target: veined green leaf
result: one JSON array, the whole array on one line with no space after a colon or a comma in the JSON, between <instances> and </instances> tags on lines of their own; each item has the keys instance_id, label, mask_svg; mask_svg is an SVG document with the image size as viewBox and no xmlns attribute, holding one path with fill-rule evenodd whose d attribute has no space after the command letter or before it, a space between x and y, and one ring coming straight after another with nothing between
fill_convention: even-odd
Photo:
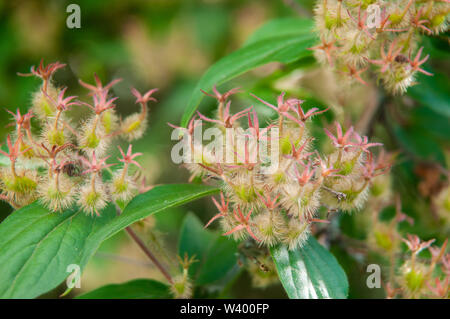
<instances>
[{"instance_id":1,"label":"veined green leaf","mask_svg":"<svg viewBox=\"0 0 450 319\"><path fill-rule=\"evenodd\" d=\"M1 267L0 276L0 298L31 298L36 297L54 288L68 276L67 267L72 264L79 265L82 270L102 242L126 227L143 218L171 207L177 206L210 194L216 193L219 189L203 185L176 184L157 186L148 192L138 195L129 203L120 216L117 215L113 205L108 206L102 213L100 217L91 217L78 210L69 210L62 213L54 213L49 211L36 202L14 212L0 224L0 263Z\"/></svg>"},{"instance_id":2,"label":"veined green leaf","mask_svg":"<svg viewBox=\"0 0 450 319\"><path fill-rule=\"evenodd\" d=\"M104 210L101 218L92 218L80 211L70 210L60 214L51 212L36 202L14 212L0 224L0 263L1 267L0 278L0 298L33 298L55 287L68 276L67 267L72 264L80 265L87 249L90 245L87 241L90 235L98 231L116 216L115 209L111 206Z\"/></svg>"},{"instance_id":3,"label":"veined green leaf","mask_svg":"<svg viewBox=\"0 0 450 319\"><path fill-rule=\"evenodd\" d=\"M311 47L317 40L314 32L305 32L308 23L312 29L312 20L299 20L299 30L298 34L292 31L296 26L291 19L287 22L272 22L262 27L263 31L257 31L254 36L250 38L249 42L241 48L220 60L210 67L199 81L193 92L189 101L181 122L181 126L185 128L203 98L203 93L199 90L210 91L214 85L219 85L236 77L250 70L268 63L273 62L289 63L313 54L307 48ZM268 31L271 27L274 31ZM287 28L283 32L282 28Z\"/></svg>"},{"instance_id":4,"label":"veined green leaf","mask_svg":"<svg viewBox=\"0 0 450 319\"><path fill-rule=\"evenodd\" d=\"M280 280L286 292L291 299L305 299L346 298L348 294L348 281L345 273L333 255L321 245L317 241L313 236L310 236L303 246L294 250L289 250L285 245L281 245L271 248L271 253L277 269Z\"/></svg>"},{"instance_id":5,"label":"veined green leaf","mask_svg":"<svg viewBox=\"0 0 450 319\"><path fill-rule=\"evenodd\" d=\"M124 283L107 285L81 295L76 297L76 299L167 299L172 297L169 290L169 286L156 280L146 279L137 279Z\"/></svg>"}]
</instances>

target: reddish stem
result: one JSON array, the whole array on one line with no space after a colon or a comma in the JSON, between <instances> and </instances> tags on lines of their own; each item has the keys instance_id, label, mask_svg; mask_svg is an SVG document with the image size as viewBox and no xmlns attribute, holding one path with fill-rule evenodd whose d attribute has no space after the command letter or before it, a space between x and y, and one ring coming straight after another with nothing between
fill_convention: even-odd
<instances>
[{"instance_id":1,"label":"reddish stem","mask_svg":"<svg viewBox=\"0 0 450 319\"><path fill-rule=\"evenodd\" d=\"M137 244L150 259L160 271L168 281L171 284L173 284L173 280L168 272L164 267L157 259L149 249L139 237L131 228L132 227L126 227L125 229L130 236Z\"/></svg>"}]
</instances>

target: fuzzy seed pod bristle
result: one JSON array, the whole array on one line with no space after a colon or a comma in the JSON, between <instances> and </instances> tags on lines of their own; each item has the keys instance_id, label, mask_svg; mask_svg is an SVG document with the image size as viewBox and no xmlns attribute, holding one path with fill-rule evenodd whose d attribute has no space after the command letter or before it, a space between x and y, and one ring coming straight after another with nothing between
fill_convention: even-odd
<instances>
[{"instance_id":1,"label":"fuzzy seed pod bristle","mask_svg":"<svg viewBox=\"0 0 450 319\"><path fill-rule=\"evenodd\" d=\"M119 125L119 119L114 109L108 109L101 114L101 120L100 120L102 128L105 134L107 135L111 134L117 130Z\"/></svg>"},{"instance_id":2,"label":"fuzzy seed pod bristle","mask_svg":"<svg viewBox=\"0 0 450 319\"><path fill-rule=\"evenodd\" d=\"M309 235L310 231L310 227L309 223L301 221L297 219L291 219L288 223L285 231L283 235L283 242L292 250L296 249L297 247L301 247L307 239Z\"/></svg>"},{"instance_id":3,"label":"fuzzy seed pod bristle","mask_svg":"<svg viewBox=\"0 0 450 319\"><path fill-rule=\"evenodd\" d=\"M176 299L187 299L192 297L192 284L188 277L186 275L182 274L174 277L173 282L170 288L173 294Z\"/></svg>"},{"instance_id":4,"label":"fuzzy seed pod bristle","mask_svg":"<svg viewBox=\"0 0 450 319\"><path fill-rule=\"evenodd\" d=\"M94 150L98 156L102 156L106 151L110 143L110 138L106 136L106 135L99 122L99 117L95 116L87 120L83 125L78 140L80 146L87 154L91 154Z\"/></svg>"},{"instance_id":5,"label":"fuzzy seed pod bristle","mask_svg":"<svg viewBox=\"0 0 450 319\"><path fill-rule=\"evenodd\" d=\"M111 96L109 89L121 79L115 80L104 86L99 77L95 75L95 85L88 84L80 80L80 84L89 90L93 103L80 102L77 96L67 96L68 87L58 88L52 84L53 74L66 65L58 62L45 65L41 59L40 65L31 67L31 72L19 75L26 76L35 76L43 81L41 87L33 95L31 110L22 114L20 108L13 112L8 110L14 121L10 126L15 127L15 131L6 137L6 147L0 148L2 167L0 171L0 198L16 209L31 203L37 199L51 211L63 211L76 204L89 215L100 215L102 209L106 207L111 195L113 200L119 205L129 200L138 193L138 187L134 178L128 175L129 166L134 165L141 169L140 165L134 158L143 154L133 152L130 144L126 153L119 147L122 157L117 160L124 164L123 169L113 174L113 179L105 186L103 170L118 163L105 163L110 156L103 156L114 139L121 136L118 117L115 112L115 102L118 98ZM136 131L145 129L145 122L148 102L157 100L151 96L158 89L151 89L143 95L133 88L131 92L136 98L141 107L141 113L134 119L140 119L140 125L130 127L130 133L135 139L143 134ZM89 116L78 115L67 111L75 106L81 110L88 108ZM148 191L148 186L141 185L139 192ZM34 131L40 131L39 135L35 136Z\"/></svg>"},{"instance_id":6,"label":"fuzzy seed pod bristle","mask_svg":"<svg viewBox=\"0 0 450 319\"><path fill-rule=\"evenodd\" d=\"M136 184L129 175L124 174L123 170L118 170L120 171L115 172L111 181L110 186L110 192L113 200L117 201L126 202L132 198L135 194L137 190Z\"/></svg>"},{"instance_id":7,"label":"fuzzy seed pod bristle","mask_svg":"<svg viewBox=\"0 0 450 319\"><path fill-rule=\"evenodd\" d=\"M50 117L54 116L56 113L56 108L53 104L50 99L57 100L58 90L51 85L48 85L46 95L40 90L33 94L32 105L33 113L36 114L39 119L45 122Z\"/></svg>"},{"instance_id":8,"label":"fuzzy seed pod bristle","mask_svg":"<svg viewBox=\"0 0 450 319\"><path fill-rule=\"evenodd\" d=\"M29 204L35 200L36 196L36 191L39 179L36 173L32 171L28 170L22 170L14 174L7 168L2 168L1 175L1 182L0 186L3 192L6 196L10 200L19 206L23 206Z\"/></svg>"},{"instance_id":9,"label":"fuzzy seed pod bristle","mask_svg":"<svg viewBox=\"0 0 450 319\"><path fill-rule=\"evenodd\" d=\"M357 134L352 127L344 131L338 122L336 126L336 137L325 128L325 133L331 139L329 155L320 155L313 145L306 123L312 117L326 111L313 108L306 111L301 107L304 101L296 99L285 99L283 93L277 97L277 107L255 96L254 97L278 113L278 119L273 121L265 128L260 128L256 112L250 113L249 108L234 115L229 114L229 101L225 113L217 112L225 118L211 119L199 114L202 120L212 122L220 127L222 132L232 128L232 124L247 113L248 121L248 129L238 128L235 136L243 139L244 143L226 140L229 145L219 144L219 149L231 148L231 154L237 156L224 162L217 161L215 150L217 144L210 143L206 147L194 138L194 118L188 126L189 138L179 142L177 149L189 150L188 154L194 153L194 164L184 151L183 156L190 159L185 164L191 172L206 179L221 181L222 192L220 202L213 200L219 211L207 225L220 217L223 234L229 236L238 241L246 239L268 247L284 243L292 250L302 245L309 235L311 222L321 221L314 217L321 206L325 206L330 209L355 210L361 209L367 197L371 180L386 171L383 163L374 164L373 155L369 148L382 145L378 143L369 143L368 138ZM259 153L265 146L274 148ZM221 96L215 88L215 96ZM267 170L268 165L275 166Z\"/></svg>"},{"instance_id":10,"label":"fuzzy seed pod bristle","mask_svg":"<svg viewBox=\"0 0 450 319\"><path fill-rule=\"evenodd\" d=\"M91 183L88 183L81 187L79 196L78 203L86 214L99 216L102 209L106 207L108 202L108 198L107 194L105 190L105 186L99 179L95 183L95 187L93 188Z\"/></svg>"},{"instance_id":11,"label":"fuzzy seed pod bristle","mask_svg":"<svg viewBox=\"0 0 450 319\"><path fill-rule=\"evenodd\" d=\"M330 0L318 0L314 12L315 28L318 33L322 43L310 48L319 62L331 66L338 73L346 76L341 78L347 83L369 85L362 77L363 72L370 68L377 75L377 83L381 84L391 95L404 94L409 87L415 84L416 73L432 74L420 67L429 57L420 58L421 49L416 49L421 41L419 35L436 35L448 31L448 15L450 11L450 3L446 1L420 1L408 0L380 1L376 0L366 1L350 0L346 1ZM419 55L419 59L410 55L414 52Z\"/></svg>"},{"instance_id":12,"label":"fuzzy seed pod bristle","mask_svg":"<svg viewBox=\"0 0 450 319\"><path fill-rule=\"evenodd\" d=\"M38 191L40 196L40 200L45 206L51 210L56 212L60 212L66 209L71 207L75 200L75 188L72 182L68 178L63 175L53 178L48 179L39 185Z\"/></svg>"},{"instance_id":13,"label":"fuzzy seed pod bristle","mask_svg":"<svg viewBox=\"0 0 450 319\"><path fill-rule=\"evenodd\" d=\"M129 116L124 119L121 125L121 132L124 137L129 141L132 141L141 138L144 134L147 127L147 122L146 118L142 118L142 117L140 113L136 113Z\"/></svg>"},{"instance_id":14,"label":"fuzzy seed pod bristle","mask_svg":"<svg viewBox=\"0 0 450 319\"><path fill-rule=\"evenodd\" d=\"M414 298L416 296L426 287L425 283L427 274L428 267L425 265L417 261L412 264L411 261L406 261L400 269L400 275L399 281L402 287L406 292L406 293L410 298Z\"/></svg>"},{"instance_id":15,"label":"fuzzy seed pod bristle","mask_svg":"<svg viewBox=\"0 0 450 319\"><path fill-rule=\"evenodd\" d=\"M256 226L253 227L254 231L256 237L261 240L261 243L270 247L273 246L279 242L281 237L284 223L283 217L278 214L271 212L266 210L260 213L252 219L252 223Z\"/></svg>"}]
</instances>

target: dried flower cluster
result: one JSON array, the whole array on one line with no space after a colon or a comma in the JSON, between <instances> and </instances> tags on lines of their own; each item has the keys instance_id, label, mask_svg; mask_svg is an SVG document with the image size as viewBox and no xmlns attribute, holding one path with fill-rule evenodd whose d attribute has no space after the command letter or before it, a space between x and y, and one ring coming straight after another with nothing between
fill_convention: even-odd
<instances>
[{"instance_id":1,"label":"dried flower cluster","mask_svg":"<svg viewBox=\"0 0 450 319\"><path fill-rule=\"evenodd\" d=\"M139 165L134 159L141 153L132 154L131 143L126 153L119 147L122 158L117 159L124 164L122 168L112 172L107 168L116 164L106 164L109 156L103 157L117 136L131 141L143 136L147 123L147 102L156 100L150 96L157 90L153 89L142 96L135 88L132 92L141 108L140 112L130 115L122 121L116 114L114 107L117 97L110 97L110 89L119 79L113 81L104 87L99 78L95 75L95 85L86 84L80 80L80 84L89 90L92 98L92 104L79 101L76 96L66 96L66 88L57 88L51 80L54 73L66 65L57 62L44 66L42 60L39 66L31 68L31 73L20 75L40 77L42 84L33 95L31 109L23 116L19 110L13 114L15 125L15 132L7 137L7 150L0 152L9 159L10 165L1 168L0 175L1 198L16 208L29 204L37 199L52 211L61 211L77 203L88 214L98 214L107 204L112 199L116 201L127 202L138 190L138 176L130 175L129 168L130 164ZM76 124L68 111L73 106L86 109L88 115L80 123ZM106 169L112 174L108 183L103 180L102 174ZM39 133L35 134L31 124L32 118L36 119Z\"/></svg>"},{"instance_id":2,"label":"dried flower cluster","mask_svg":"<svg viewBox=\"0 0 450 319\"><path fill-rule=\"evenodd\" d=\"M369 1L355 0L319 0L315 9L315 15L316 27L320 35L322 43L312 48L317 59L334 67L338 72L353 80L366 84L361 74L369 68L369 64L376 66L376 77L390 93L397 94L402 94L411 86L415 84L415 77L418 72L428 75L433 75L422 68L429 56L422 57L423 47L418 48L419 34L435 35L444 32L448 29L447 17L450 10L450 4L448 0L427 1L413 0L394 0L390 1L374 0ZM378 10L368 10L370 5L376 5Z\"/></svg>"},{"instance_id":3,"label":"dried flower cluster","mask_svg":"<svg viewBox=\"0 0 450 319\"><path fill-rule=\"evenodd\" d=\"M302 244L309 234L311 223L323 221L314 217L322 205L330 210L350 211L359 209L363 206L373 179L390 168L390 163L384 161L384 156L375 161L371 148L382 144L369 142L367 136L360 136L351 127L344 132L340 124L335 123L336 131L335 135L325 128L325 132L331 143L332 153L321 155L315 149L307 125L311 118L326 111L313 108L305 112L302 108L303 100L293 99L284 100L284 93L280 95L276 106L254 97L277 112L279 118L265 128L260 127L257 115L253 108L249 108L234 115L230 114L230 104L227 99L236 89L221 95L214 87L215 96L218 101L218 115L216 119L211 119L199 113L200 118L213 124L222 131L232 128L233 138L226 137L223 147L231 147L235 157L235 162L231 164L216 161L217 148L202 147L194 137L195 128L198 123L194 116L184 133L183 140L197 162L184 162L193 175L208 179L217 179L223 181L223 189L220 200L212 199L219 211L206 226L220 217L224 235L232 235L236 240L250 237L260 244L272 246L278 243L284 243L292 249ZM255 154L267 144L280 146L270 148L271 152L278 151L275 155L262 157ZM245 118L249 128L244 130L237 121L241 118ZM275 159L278 164L271 170L264 169L272 164ZM246 143L237 143L240 138L245 139ZM271 134L275 129L279 134Z\"/></svg>"}]
</instances>

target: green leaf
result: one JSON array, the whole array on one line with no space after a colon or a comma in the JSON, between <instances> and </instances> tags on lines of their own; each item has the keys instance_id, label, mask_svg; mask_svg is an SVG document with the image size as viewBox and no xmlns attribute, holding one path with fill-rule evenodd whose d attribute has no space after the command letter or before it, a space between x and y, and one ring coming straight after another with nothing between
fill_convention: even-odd
<instances>
[{"instance_id":1,"label":"green leaf","mask_svg":"<svg viewBox=\"0 0 450 319\"><path fill-rule=\"evenodd\" d=\"M219 189L214 187L198 184L173 184L171 185L162 185L154 188L148 192L136 196L126 207L122 214L111 222L105 230L105 235L109 237L128 226L148 216L174 206L178 206L205 196L212 195L219 192Z\"/></svg>"},{"instance_id":2,"label":"green leaf","mask_svg":"<svg viewBox=\"0 0 450 319\"><path fill-rule=\"evenodd\" d=\"M191 276L197 277L200 266L200 262L202 262L206 254L208 247L214 239L214 234L204 229L204 226L198 218L193 213L188 213L185 218L182 225L179 239L178 252L182 259L186 253L190 257L194 257L198 261L191 265L189 272Z\"/></svg>"},{"instance_id":3,"label":"green leaf","mask_svg":"<svg viewBox=\"0 0 450 319\"><path fill-rule=\"evenodd\" d=\"M107 225L116 215L114 208L110 206L102 212L102 218L91 218L80 211L68 210L61 214L50 212L36 202L14 212L0 224L0 263L1 267L0 278L0 298L32 298L46 292L55 287L65 279L69 274L66 270L70 264L76 264L81 266L83 257L94 244L101 244L86 241L90 235L94 234Z\"/></svg>"},{"instance_id":4,"label":"green leaf","mask_svg":"<svg viewBox=\"0 0 450 319\"><path fill-rule=\"evenodd\" d=\"M178 249L180 257L184 258L185 253L190 257L195 256L196 261L189 269L190 275L195 281L195 285L204 285L216 282L227 275L237 263L237 259L236 255L237 247L236 242L224 237L217 233L205 229L201 221L193 214L188 214L185 218L181 230Z\"/></svg>"},{"instance_id":5,"label":"green leaf","mask_svg":"<svg viewBox=\"0 0 450 319\"><path fill-rule=\"evenodd\" d=\"M428 76L421 74L419 75L417 80L418 84L408 89L408 95L419 102L421 104L431 109L435 112L450 119L450 87L448 79L445 75L435 72L433 76Z\"/></svg>"},{"instance_id":6,"label":"green leaf","mask_svg":"<svg viewBox=\"0 0 450 319\"><path fill-rule=\"evenodd\" d=\"M172 298L169 290L169 286L161 282L149 279L137 279L124 283L107 285L81 295L76 297L76 299L165 299Z\"/></svg>"},{"instance_id":7,"label":"green leaf","mask_svg":"<svg viewBox=\"0 0 450 319\"><path fill-rule=\"evenodd\" d=\"M411 125L403 127L396 123L392 123L393 127L393 132L398 142L401 144L402 148L409 152L419 159L431 161L437 161L445 166L445 156L441 147L429 132L429 129L425 129L418 126Z\"/></svg>"},{"instance_id":8,"label":"green leaf","mask_svg":"<svg viewBox=\"0 0 450 319\"><path fill-rule=\"evenodd\" d=\"M207 251L196 282L199 285L209 284L218 281L229 274L237 264L237 256L236 258L237 247L236 242L230 238L217 235L216 238Z\"/></svg>"},{"instance_id":9,"label":"green leaf","mask_svg":"<svg viewBox=\"0 0 450 319\"><path fill-rule=\"evenodd\" d=\"M64 280L69 274L66 270L70 264L78 264L82 270L102 242L128 226L141 219L171 207L177 206L214 193L218 192L218 188L202 185L180 184L157 186L148 192L138 195L129 203L120 216L117 215L113 204L104 210L100 217L91 217L78 210L69 210L61 214L50 212L37 202L20 209L14 212L0 224L0 263L1 267L0 276L0 298L34 298L54 288Z\"/></svg>"},{"instance_id":10,"label":"green leaf","mask_svg":"<svg viewBox=\"0 0 450 319\"><path fill-rule=\"evenodd\" d=\"M303 246L294 250L289 250L285 245L281 245L271 248L271 253L277 269L279 277L284 288L290 299L312 299L335 298L342 299L348 297L348 281L345 273L333 255L315 240L311 235Z\"/></svg>"},{"instance_id":11,"label":"green leaf","mask_svg":"<svg viewBox=\"0 0 450 319\"><path fill-rule=\"evenodd\" d=\"M312 28L313 22L310 20L298 20L301 27L298 33L292 32L294 24L291 21L287 22L270 23L262 27L264 32L257 31L254 36L250 38L249 42L241 48L220 60L209 68L197 84L191 96L181 122L181 126L185 128L203 98L203 94L200 90L210 91L213 85L219 85L236 77L250 70L268 63L273 62L289 63L313 54L307 48L311 47L317 40L314 32L304 32L308 28ZM282 32L281 27L288 29ZM268 31L271 27L274 31Z\"/></svg>"},{"instance_id":12,"label":"green leaf","mask_svg":"<svg viewBox=\"0 0 450 319\"><path fill-rule=\"evenodd\" d=\"M450 125L448 125L449 121L447 117L443 116L424 106L418 106L410 111L412 125L416 126L416 130L429 132L434 137L446 141L450 141Z\"/></svg>"},{"instance_id":13,"label":"green leaf","mask_svg":"<svg viewBox=\"0 0 450 319\"><path fill-rule=\"evenodd\" d=\"M270 40L271 38L285 36L301 36L305 34L313 32L313 25L312 21L308 19L288 18L281 18L279 19L275 19L266 23L252 34L247 40L244 45L245 46L255 43L262 40Z\"/></svg>"}]
</instances>

